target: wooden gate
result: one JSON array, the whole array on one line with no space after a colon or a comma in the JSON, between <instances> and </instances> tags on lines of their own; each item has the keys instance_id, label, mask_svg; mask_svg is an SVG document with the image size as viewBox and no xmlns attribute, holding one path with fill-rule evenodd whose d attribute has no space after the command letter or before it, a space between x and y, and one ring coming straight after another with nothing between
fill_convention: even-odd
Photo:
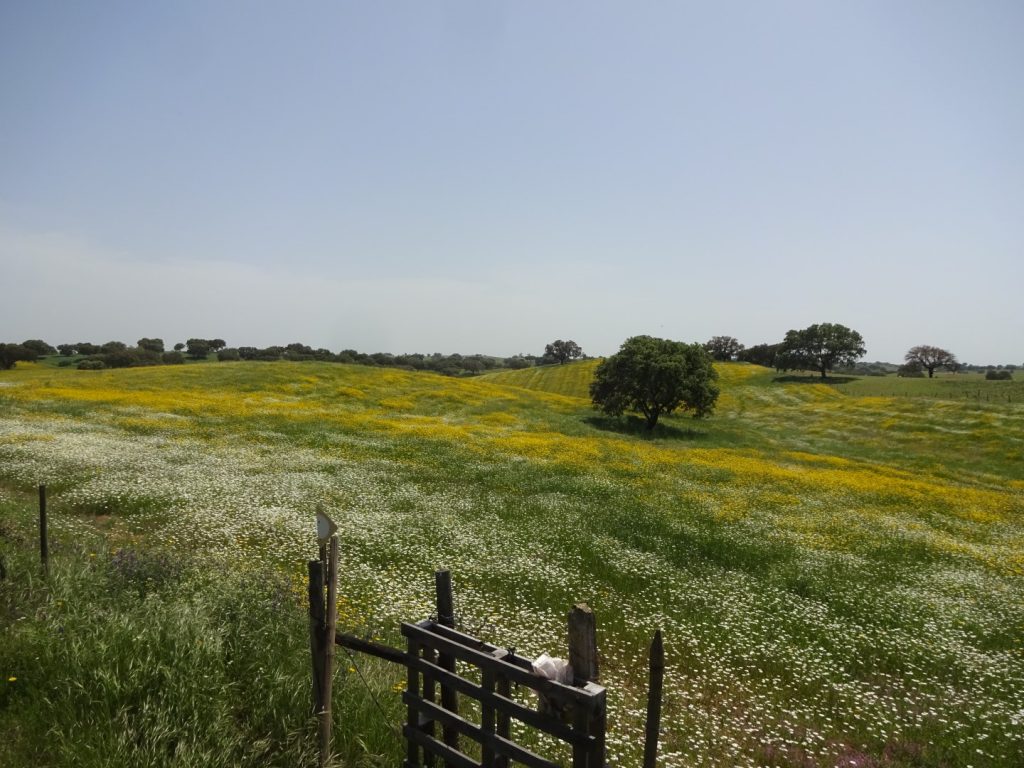
<instances>
[{"instance_id":1,"label":"wooden gate","mask_svg":"<svg viewBox=\"0 0 1024 768\"><path fill-rule=\"evenodd\" d=\"M409 714L403 731L407 741L405 768L419 768L435 764L433 757L440 757L449 768L504 768L510 760L532 768L559 768L559 764L512 741L510 723L513 718L572 746L573 768L605 768L606 693L604 687L590 681L579 687L560 683L535 675L529 661L432 620L401 624L401 633L407 640L408 685L403 697ZM479 701L482 717L479 726L436 702L436 687L441 686L443 703L446 689ZM541 712L512 700L509 687L512 683L534 690L546 705ZM459 749L457 733L479 744L479 762ZM469 666L479 674L460 675L454 672L457 661ZM444 740L437 738L436 725L441 724ZM479 684L469 677L479 677Z\"/></svg>"}]
</instances>

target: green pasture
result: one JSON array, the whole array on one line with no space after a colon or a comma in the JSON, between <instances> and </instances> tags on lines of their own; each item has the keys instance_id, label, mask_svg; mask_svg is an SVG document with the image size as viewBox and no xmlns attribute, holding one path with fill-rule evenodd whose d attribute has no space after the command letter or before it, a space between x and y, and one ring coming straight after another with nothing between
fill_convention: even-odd
<instances>
[{"instance_id":1,"label":"green pasture","mask_svg":"<svg viewBox=\"0 0 1024 768\"><path fill-rule=\"evenodd\" d=\"M933 378L904 378L893 376L859 378L841 385L850 395L932 398L978 403L1007 404L1024 404L1024 372L1017 372L1012 381L987 381L983 374L972 373L964 374L938 374Z\"/></svg>"},{"instance_id":2,"label":"green pasture","mask_svg":"<svg viewBox=\"0 0 1024 768\"><path fill-rule=\"evenodd\" d=\"M565 613L583 599L598 615L601 680L609 689L611 764L637 766L642 745L646 646L657 627L665 633L668 658L662 766L1020 766L1024 760L1024 403L938 395L947 379L815 380L742 364L718 365L722 396L712 419L668 418L649 434L633 419L608 419L590 408L586 393L596 360L468 378L322 363L223 363L93 372L26 364L0 375L0 547L9 575L0 592L0 765L309 765L316 732L309 710L304 595L305 562L314 552L312 513L322 503L340 525L343 564L338 616L343 629L399 645L398 622L430 615L434 568L452 568L460 626L526 656L564 654ZM335 702L338 762L348 767L399 763L400 671L341 656ZM33 488L44 481L51 489L54 573L43 581L33 563ZM955 381L999 393L1002 382Z\"/></svg>"}]
</instances>

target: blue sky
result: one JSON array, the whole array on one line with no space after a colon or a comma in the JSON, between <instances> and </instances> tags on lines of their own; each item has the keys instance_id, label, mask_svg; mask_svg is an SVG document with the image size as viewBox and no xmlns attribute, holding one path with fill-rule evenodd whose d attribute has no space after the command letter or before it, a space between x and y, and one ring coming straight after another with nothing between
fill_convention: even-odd
<instances>
[{"instance_id":1,"label":"blue sky","mask_svg":"<svg viewBox=\"0 0 1024 768\"><path fill-rule=\"evenodd\" d=\"M786 330L820 322L843 322L865 335L869 359L897 360L914 344L944 345L969 362L1024 362L1024 4L1017 2L436 3L432 2L285 4L209 1L165 3L0 3L0 281L7 286L0 311L3 340L95 341L216 336L235 344L302 343L374 351L540 352L553 338L574 338L591 354L610 354L628 336L643 332L692 342L727 333L748 344L780 340Z\"/></svg>"}]
</instances>

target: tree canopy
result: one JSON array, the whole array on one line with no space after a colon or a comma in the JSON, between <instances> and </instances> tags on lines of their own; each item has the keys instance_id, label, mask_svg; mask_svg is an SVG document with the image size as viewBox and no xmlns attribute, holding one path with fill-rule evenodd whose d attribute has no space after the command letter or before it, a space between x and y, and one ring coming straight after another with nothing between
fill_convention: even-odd
<instances>
[{"instance_id":1,"label":"tree canopy","mask_svg":"<svg viewBox=\"0 0 1024 768\"><path fill-rule=\"evenodd\" d=\"M162 353L165 351L163 339L157 338L149 338L145 337L137 340L137 346L139 349L155 353Z\"/></svg>"},{"instance_id":2,"label":"tree canopy","mask_svg":"<svg viewBox=\"0 0 1024 768\"><path fill-rule=\"evenodd\" d=\"M710 357L701 344L688 344L644 335L628 338L618 352L601 362L596 369L590 392L593 405L608 415L618 416L627 410L642 413L648 429L653 429L662 414L669 414L677 410L690 411L695 419L711 414L718 395L717 376Z\"/></svg>"},{"instance_id":3,"label":"tree canopy","mask_svg":"<svg viewBox=\"0 0 1024 768\"><path fill-rule=\"evenodd\" d=\"M38 356L37 352L30 348L20 344L14 344L0 343L0 370L8 370L13 368L18 361L32 362L36 360Z\"/></svg>"},{"instance_id":4,"label":"tree canopy","mask_svg":"<svg viewBox=\"0 0 1024 768\"><path fill-rule=\"evenodd\" d=\"M575 341L571 340L564 341L560 339L546 345L543 360L563 364L570 360L580 358L583 353L582 349Z\"/></svg>"},{"instance_id":5,"label":"tree canopy","mask_svg":"<svg viewBox=\"0 0 1024 768\"><path fill-rule=\"evenodd\" d=\"M828 371L837 367L851 366L866 353L863 338L859 333L843 325L830 323L813 324L805 329L788 331L779 349L776 364L780 364L780 357L784 368L791 369L817 370L824 379Z\"/></svg>"},{"instance_id":6,"label":"tree canopy","mask_svg":"<svg viewBox=\"0 0 1024 768\"><path fill-rule=\"evenodd\" d=\"M38 339L31 339L23 341L20 346L32 351L38 356L45 356L57 354L57 350L45 341Z\"/></svg>"},{"instance_id":7,"label":"tree canopy","mask_svg":"<svg viewBox=\"0 0 1024 768\"><path fill-rule=\"evenodd\" d=\"M780 343L772 344L761 343L742 350L737 354L737 360L771 368L775 366L777 353L781 345Z\"/></svg>"},{"instance_id":8,"label":"tree canopy","mask_svg":"<svg viewBox=\"0 0 1024 768\"><path fill-rule=\"evenodd\" d=\"M911 348L906 354L904 359L908 363L915 363L928 372L928 377L932 378L936 368L943 367L951 370L956 368L958 364L955 355L947 350L935 346L925 345L919 345Z\"/></svg>"},{"instance_id":9,"label":"tree canopy","mask_svg":"<svg viewBox=\"0 0 1024 768\"><path fill-rule=\"evenodd\" d=\"M714 359L720 361L728 361L732 360L744 350L744 345L739 342L735 337L729 336L715 336L703 345L705 349Z\"/></svg>"}]
</instances>

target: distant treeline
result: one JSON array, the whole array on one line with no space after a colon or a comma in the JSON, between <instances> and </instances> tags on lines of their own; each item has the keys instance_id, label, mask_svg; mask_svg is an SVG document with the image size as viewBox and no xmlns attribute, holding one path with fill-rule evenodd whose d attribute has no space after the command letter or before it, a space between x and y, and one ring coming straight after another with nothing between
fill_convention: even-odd
<instances>
[{"instance_id":1,"label":"distant treeline","mask_svg":"<svg viewBox=\"0 0 1024 768\"><path fill-rule=\"evenodd\" d=\"M18 361L34 361L41 357L60 356L59 367L74 366L82 370L182 364L188 361L203 361L215 358L219 361L319 361L437 372L449 376L468 376L495 369L516 369L559 362L545 355L518 355L504 358L479 354L468 355L420 354L363 353L351 348L334 353L324 348L315 348L299 343L262 348L252 347L228 347L222 339L190 339L186 342L176 343L171 350L165 349L164 340L157 338L141 338L133 347L117 340L99 344L80 342L53 346L41 340L28 340L19 344L0 344L0 368L9 369Z\"/></svg>"},{"instance_id":2,"label":"distant treeline","mask_svg":"<svg viewBox=\"0 0 1024 768\"><path fill-rule=\"evenodd\" d=\"M764 366L782 371L799 369L799 361L795 361L787 357L782 343L770 344L764 343L740 349L732 355L732 359ZM835 373L860 376L884 376L893 374L913 375L906 370L909 366L878 361L874 362L858 362L852 366L836 367ZM991 371L1004 371L1008 374L1005 378L1012 378L1012 372L1022 367L1015 364L983 365L964 363L957 363L955 370L959 372L987 373Z\"/></svg>"}]
</instances>

